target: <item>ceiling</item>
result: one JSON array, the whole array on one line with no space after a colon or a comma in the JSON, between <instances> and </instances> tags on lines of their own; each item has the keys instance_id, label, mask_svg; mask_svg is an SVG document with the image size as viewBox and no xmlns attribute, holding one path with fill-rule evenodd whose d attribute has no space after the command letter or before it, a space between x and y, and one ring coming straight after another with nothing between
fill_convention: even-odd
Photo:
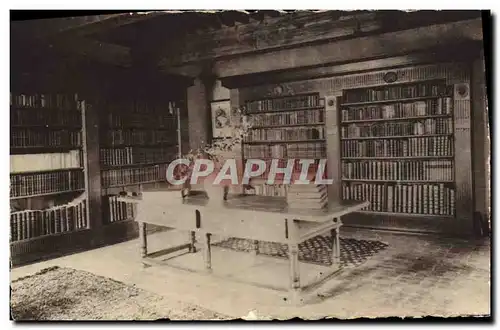
<instances>
[{"instance_id":1,"label":"ceiling","mask_svg":"<svg viewBox=\"0 0 500 330\"><path fill-rule=\"evenodd\" d=\"M127 12L100 12L96 15L78 15L78 11L71 17L17 21L11 21L11 58L20 61L29 62L28 58L48 54L60 53L64 56L75 55L89 59L99 60L108 58L108 64L116 64L120 66L129 66L133 63L142 68L150 63L158 63L159 59L174 41L183 39L188 41L191 36L195 35L199 38L206 32L257 22L264 24L272 18L287 15L291 18L311 15L311 11L281 11L249 10L243 11L227 10L213 12L191 11L175 11ZM437 20L455 20L472 14L465 12L457 14L457 11L422 11L411 13L396 11L378 11L377 13L389 30L409 28L414 25L425 25ZM336 20L346 15L352 15L352 12L338 11L328 11L329 19ZM118 63L122 58L124 63Z\"/></svg>"}]
</instances>

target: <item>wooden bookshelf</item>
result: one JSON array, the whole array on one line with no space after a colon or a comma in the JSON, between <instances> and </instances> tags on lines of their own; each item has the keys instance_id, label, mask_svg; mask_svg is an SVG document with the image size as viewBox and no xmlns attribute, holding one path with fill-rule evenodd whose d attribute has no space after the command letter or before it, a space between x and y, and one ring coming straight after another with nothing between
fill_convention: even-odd
<instances>
[{"instance_id":1,"label":"wooden bookshelf","mask_svg":"<svg viewBox=\"0 0 500 330\"><path fill-rule=\"evenodd\" d=\"M10 227L10 237L12 258L16 259L21 254L36 254L41 247L37 242L45 237L70 234L79 231L89 229L85 176L85 165L83 151L82 127L83 115L81 104L76 94L59 94L11 93L10 110L11 137L10 142L10 200L11 204Z\"/></svg>"},{"instance_id":2,"label":"wooden bookshelf","mask_svg":"<svg viewBox=\"0 0 500 330\"><path fill-rule=\"evenodd\" d=\"M318 161L326 156L326 134L324 126L325 118L325 111L324 100L316 93L304 94L253 100L244 103L246 114L251 117L252 126L251 130L243 143L243 160L244 164L248 159L261 159L268 165L268 170L258 178L252 179L252 185L255 189L255 193L259 195L288 198L290 186L279 182L279 174L277 183L271 185L265 182L269 173L269 166L274 159L278 160L278 167L285 167L289 160L296 159L294 171L300 171L298 159L305 158Z\"/></svg>"},{"instance_id":3,"label":"wooden bookshelf","mask_svg":"<svg viewBox=\"0 0 500 330\"><path fill-rule=\"evenodd\" d=\"M455 168L453 102L452 88L442 79L400 84L384 85L343 90L340 102L339 120L340 126L342 198L346 200L370 200L371 206L362 213L392 216L405 215L435 217L452 217L456 216L455 185Z\"/></svg>"},{"instance_id":4,"label":"wooden bookshelf","mask_svg":"<svg viewBox=\"0 0 500 330\"><path fill-rule=\"evenodd\" d=\"M166 180L166 170L171 161L177 158L180 152L178 139L179 131L180 101L152 98L145 101L139 101L135 99L124 99L107 102L99 120L99 133L101 180L101 185L103 193L103 220L105 224L113 224L117 222L133 220L135 215L133 204L117 200L120 191L136 190L145 184L152 184Z\"/></svg>"}]
</instances>

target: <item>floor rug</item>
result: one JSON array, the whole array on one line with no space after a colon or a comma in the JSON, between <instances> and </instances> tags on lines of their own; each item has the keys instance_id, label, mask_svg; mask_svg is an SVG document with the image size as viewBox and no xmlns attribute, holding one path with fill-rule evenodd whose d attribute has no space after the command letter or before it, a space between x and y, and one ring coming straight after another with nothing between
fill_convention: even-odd
<instances>
[{"instance_id":1,"label":"floor rug","mask_svg":"<svg viewBox=\"0 0 500 330\"><path fill-rule=\"evenodd\" d=\"M354 267L360 265L369 258L387 247L387 244L379 241L367 240L360 240L349 238L340 238L341 264L342 267ZM299 244L299 260L303 262L319 264L328 266L331 265L331 237L317 236ZM265 255L282 258L288 258L288 246L285 244L259 241L259 253ZM250 252L252 245L251 240L235 238L230 238L213 244L215 246L232 250Z\"/></svg>"},{"instance_id":2,"label":"floor rug","mask_svg":"<svg viewBox=\"0 0 500 330\"><path fill-rule=\"evenodd\" d=\"M68 320L72 321L89 320L112 320L116 321L129 320L157 320L161 319L180 320L217 320L230 318L200 307L170 299L109 278L99 276L83 271L67 268L51 267L32 275L17 279L11 282L10 310L12 319L16 321L33 321L51 320L55 321Z\"/></svg>"}]
</instances>

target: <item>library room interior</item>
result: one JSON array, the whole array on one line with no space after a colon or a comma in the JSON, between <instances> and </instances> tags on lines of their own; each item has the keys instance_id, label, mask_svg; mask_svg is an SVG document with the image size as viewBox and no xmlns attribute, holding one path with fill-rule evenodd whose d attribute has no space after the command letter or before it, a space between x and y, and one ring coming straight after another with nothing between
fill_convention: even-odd
<instances>
[{"instance_id":1,"label":"library room interior","mask_svg":"<svg viewBox=\"0 0 500 330\"><path fill-rule=\"evenodd\" d=\"M210 13L153 11L146 13L123 13L11 21L10 152L10 249L12 270L92 253L95 259L112 258L108 249L125 264L128 257L152 269L162 264L213 273L229 271L222 258L228 249L242 260L267 255L268 270L242 271L238 275L254 284L268 281L269 288L281 285L293 300L331 278L361 248L376 256L377 244L358 238L391 235L399 245L407 239L458 240L466 246L479 239L490 240L490 135L486 78L485 19L482 11L227 11ZM248 168L256 174L246 183L234 182L217 185L207 181L188 184L194 167L173 167L172 176L189 180L175 185L169 178L169 167L175 159L212 160L219 171L226 160L235 160L240 178L250 160L261 160L266 169L257 173L254 164ZM291 164L293 174L302 173L304 159L311 160L307 173L313 177L321 170L328 180L301 184L286 182L284 173L278 173L274 181L268 179L274 163L281 168ZM303 270L316 267L327 265L318 278ZM268 275L272 266L285 275L279 278Z\"/></svg>"}]
</instances>

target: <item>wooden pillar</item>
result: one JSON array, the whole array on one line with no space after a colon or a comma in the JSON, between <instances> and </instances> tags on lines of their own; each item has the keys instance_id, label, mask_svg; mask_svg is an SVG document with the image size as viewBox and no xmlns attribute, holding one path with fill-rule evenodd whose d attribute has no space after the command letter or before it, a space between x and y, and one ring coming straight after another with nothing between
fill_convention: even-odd
<instances>
[{"instance_id":1,"label":"wooden pillar","mask_svg":"<svg viewBox=\"0 0 500 330\"><path fill-rule=\"evenodd\" d=\"M482 50L477 59L475 59L472 65L471 89L472 97L472 147L474 195L474 210L480 214L486 220L489 216L490 199L489 194L490 177L488 167L490 152L489 130L488 123L489 119L488 114L488 103L486 91L486 86L484 58L484 53Z\"/></svg>"},{"instance_id":2,"label":"wooden pillar","mask_svg":"<svg viewBox=\"0 0 500 330\"><path fill-rule=\"evenodd\" d=\"M202 146L204 142L206 142L208 138L207 124L209 120L206 98L206 92L202 81L198 78L194 80L194 86L188 87L187 92L188 117L189 129L189 145L192 150Z\"/></svg>"},{"instance_id":3,"label":"wooden pillar","mask_svg":"<svg viewBox=\"0 0 500 330\"><path fill-rule=\"evenodd\" d=\"M82 126L83 138L83 159L85 171L85 180L87 191L87 214L90 230L91 228L94 232L92 245L102 243L102 228L103 224L102 211L101 180L99 134L99 111L103 111L98 104L92 104L85 101L81 101L83 128Z\"/></svg>"},{"instance_id":4,"label":"wooden pillar","mask_svg":"<svg viewBox=\"0 0 500 330\"><path fill-rule=\"evenodd\" d=\"M327 167L328 179L332 179L333 183L328 186L328 197L329 203L334 203L338 202L342 199L341 190L341 164L340 157L341 153L340 146L341 148L339 133L340 129L338 126L338 95L327 95L325 98L325 120L326 134L327 156Z\"/></svg>"}]
</instances>

